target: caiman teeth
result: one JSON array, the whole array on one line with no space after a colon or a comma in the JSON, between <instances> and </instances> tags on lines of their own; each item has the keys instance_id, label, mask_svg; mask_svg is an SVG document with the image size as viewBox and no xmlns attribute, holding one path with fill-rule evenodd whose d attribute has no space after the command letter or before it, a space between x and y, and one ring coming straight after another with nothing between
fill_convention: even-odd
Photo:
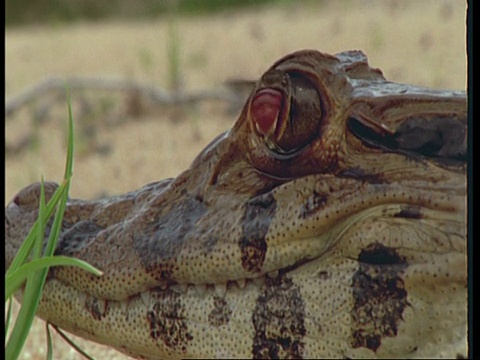
<instances>
[{"instance_id":1,"label":"caiman teeth","mask_svg":"<svg viewBox=\"0 0 480 360\"><path fill-rule=\"evenodd\" d=\"M254 285L259 288L263 286L265 283L265 279L263 276L261 277L251 279L253 284Z\"/></svg>"},{"instance_id":2,"label":"caiman teeth","mask_svg":"<svg viewBox=\"0 0 480 360\"><path fill-rule=\"evenodd\" d=\"M222 283L218 284L214 284L214 290L216 295L220 297L224 297L226 293L227 288L227 284L225 283Z\"/></svg>"},{"instance_id":3,"label":"caiman teeth","mask_svg":"<svg viewBox=\"0 0 480 360\"><path fill-rule=\"evenodd\" d=\"M240 279L236 280L236 282L238 286L240 289L244 289L246 285L246 281L247 283L246 279Z\"/></svg>"},{"instance_id":4,"label":"caiman teeth","mask_svg":"<svg viewBox=\"0 0 480 360\"><path fill-rule=\"evenodd\" d=\"M146 307L149 307L150 303L151 296L150 295L150 291L142 291L144 292L140 292L140 296L142 301Z\"/></svg>"},{"instance_id":5,"label":"caiman teeth","mask_svg":"<svg viewBox=\"0 0 480 360\"><path fill-rule=\"evenodd\" d=\"M267 275L268 277L273 279L277 277L279 273L279 271L277 270L273 271L271 271L267 273Z\"/></svg>"},{"instance_id":6,"label":"caiman teeth","mask_svg":"<svg viewBox=\"0 0 480 360\"><path fill-rule=\"evenodd\" d=\"M163 282L159 284L159 286L162 290L166 290L168 288L168 284L164 282Z\"/></svg>"},{"instance_id":7,"label":"caiman teeth","mask_svg":"<svg viewBox=\"0 0 480 360\"><path fill-rule=\"evenodd\" d=\"M176 292L181 294L185 294L187 292L188 288L188 284L184 283L179 283L171 286L171 290L175 291Z\"/></svg>"},{"instance_id":8,"label":"caiman teeth","mask_svg":"<svg viewBox=\"0 0 480 360\"><path fill-rule=\"evenodd\" d=\"M198 295L203 298L205 296L206 290L206 286L203 284L195 284L195 289Z\"/></svg>"},{"instance_id":9,"label":"caiman teeth","mask_svg":"<svg viewBox=\"0 0 480 360\"><path fill-rule=\"evenodd\" d=\"M87 299L87 297L86 293L82 292L80 293L79 293L78 297L78 301L81 303L86 303Z\"/></svg>"},{"instance_id":10,"label":"caiman teeth","mask_svg":"<svg viewBox=\"0 0 480 360\"><path fill-rule=\"evenodd\" d=\"M120 312L126 314L128 310L128 301L119 301L118 303L120 307Z\"/></svg>"},{"instance_id":11,"label":"caiman teeth","mask_svg":"<svg viewBox=\"0 0 480 360\"><path fill-rule=\"evenodd\" d=\"M205 284L179 283L175 283L170 285L160 284L155 289L155 291L164 291L168 290L173 291L179 294L186 294L193 288L200 298L205 298L207 293L223 298L226 296L227 291L236 285L242 290L250 286L260 289L265 285L266 275L270 278L275 278L279 275L279 271L272 271L263 276L252 278L242 278L222 283ZM139 293L141 299L145 306L149 307L151 299L151 291L144 291Z\"/></svg>"}]
</instances>

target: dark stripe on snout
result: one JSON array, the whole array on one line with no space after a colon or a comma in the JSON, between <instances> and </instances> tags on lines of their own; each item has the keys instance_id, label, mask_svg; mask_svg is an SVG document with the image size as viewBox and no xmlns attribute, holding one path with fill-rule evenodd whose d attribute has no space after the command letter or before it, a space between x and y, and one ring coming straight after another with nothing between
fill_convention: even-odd
<instances>
[{"instance_id":1,"label":"dark stripe on snout","mask_svg":"<svg viewBox=\"0 0 480 360\"><path fill-rule=\"evenodd\" d=\"M83 220L76 223L71 227L67 229L62 233L54 255L61 255L74 256L78 252L85 248L93 241L94 241L99 232L105 228L92 221L88 220Z\"/></svg>"},{"instance_id":2,"label":"dark stripe on snout","mask_svg":"<svg viewBox=\"0 0 480 360\"><path fill-rule=\"evenodd\" d=\"M305 321L305 305L298 287L294 284L292 280L281 274L278 278L272 279L267 276L264 289L257 299L253 313L252 320L255 331L252 347L253 359L301 359L304 355L304 338L306 334Z\"/></svg>"},{"instance_id":3,"label":"dark stripe on snout","mask_svg":"<svg viewBox=\"0 0 480 360\"><path fill-rule=\"evenodd\" d=\"M153 275L158 282L165 286L174 282L172 278L176 261L182 249L186 247L189 242L197 242L197 223L205 214L207 210L206 206L199 198L184 194L181 199L171 205L164 207L160 212L158 208L153 207L141 215L136 217L136 223L128 228L131 233L123 236L132 236L134 250L139 258L147 273Z\"/></svg>"},{"instance_id":4,"label":"dark stripe on snout","mask_svg":"<svg viewBox=\"0 0 480 360\"><path fill-rule=\"evenodd\" d=\"M171 290L161 290L157 289L150 292L151 297L146 314L146 318L149 324L150 338L157 342L162 342L167 347L179 352L183 353L187 352L189 343L193 340L193 336L189 331L187 321L186 309L182 299L181 295Z\"/></svg>"},{"instance_id":5,"label":"dark stripe on snout","mask_svg":"<svg viewBox=\"0 0 480 360\"><path fill-rule=\"evenodd\" d=\"M403 319L404 310L410 305L407 299L408 294L405 288L404 279L404 273L408 265L405 257L398 253L396 249L387 247L380 243L375 242L362 249L358 256L359 266L352 279L352 286L354 305L351 312L352 324L351 347L356 348L364 347L376 352L381 345L383 338L397 336L399 326Z\"/></svg>"},{"instance_id":6,"label":"dark stripe on snout","mask_svg":"<svg viewBox=\"0 0 480 360\"><path fill-rule=\"evenodd\" d=\"M276 211L276 201L271 193L267 193L251 199L246 203L245 211L241 220L242 234L239 241L239 246L242 254L241 258L243 268L250 272L259 272L264 262L267 249L266 236L268 232L270 224Z\"/></svg>"}]
</instances>

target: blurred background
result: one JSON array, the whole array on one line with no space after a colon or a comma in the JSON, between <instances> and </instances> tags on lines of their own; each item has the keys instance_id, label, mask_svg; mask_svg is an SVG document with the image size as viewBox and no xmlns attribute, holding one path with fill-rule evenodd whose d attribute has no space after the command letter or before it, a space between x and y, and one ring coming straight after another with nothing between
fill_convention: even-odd
<instances>
[{"instance_id":1,"label":"blurred background","mask_svg":"<svg viewBox=\"0 0 480 360\"><path fill-rule=\"evenodd\" d=\"M50 0L6 0L6 104L10 110L6 116L6 201L10 200L20 189L42 177L59 182L64 174L67 110L64 81L84 79L105 85L113 79L172 94L217 94L212 98L180 104L163 104L153 101L137 88L107 89L103 86L82 86L70 90L75 123L75 160L71 197L90 199L131 191L153 181L178 175L214 137L232 125L240 110L239 104L231 100L232 92L242 100L246 94L241 87L245 80L256 80L277 59L296 50L310 48L333 54L347 50L361 50L367 54L370 65L381 69L388 80L436 88L466 90L466 2L462 0L213 0L142 1L120 0L102 1ZM42 325L39 321L23 355L25 359L44 359L45 343ZM86 342L84 346L95 358L125 358L111 350ZM66 345L56 338L54 358L81 359Z\"/></svg>"},{"instance_id":2,"label":"blurred background","mask_svg":"<svg viewBox=\"0 0 480 360\"><path fill-rule=\"evenodd\" d=\"M185 0L146 0L139 2L128 0L113 0L106 2L100 2L93 0L85 0L80 3L74 0L38 0L33 4L27 0L6 2L6 26L21 26L27 24L65 23L84 19L96 21L108 20L114 18L127 20L132 19L147 19L158 18L173 10L181 14L197 15L224 11L230 9L251 8L255 6L271 3L280 3L295 2L291 0Z\"/></svg>"}]
</instances>

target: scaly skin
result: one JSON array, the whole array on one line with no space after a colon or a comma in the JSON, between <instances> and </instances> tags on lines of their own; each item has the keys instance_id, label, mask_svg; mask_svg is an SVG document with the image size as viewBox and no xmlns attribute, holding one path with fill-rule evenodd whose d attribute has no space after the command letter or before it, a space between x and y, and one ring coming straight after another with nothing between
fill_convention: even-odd
<instances>
[{"instance_id":1,"label":"scaly skin","mask_svg":"<svg viewBox=\"0 0 480 360\"><path fill-rule=\"evenodd\" d=\"M118 197L93 201L69 200L57 253L83 259L105 272L99 279L77 268L51 268L37 315L66 330L139 358L203 358L226 357L257 358L393 358L466 355L466 179L465 170L466 136L466 96L464 92L438 91L387 82L379 70L370 68L362 52L347 52L332 56L309 50L288 55L274 64L257 83L235 125L207 146L184 173ZM39 184L33 184L19 192L5 210L5 256L7 268L37 216ZM47 183L47 198L53 194L57 184Z\"/></svg>"}]
</instances>

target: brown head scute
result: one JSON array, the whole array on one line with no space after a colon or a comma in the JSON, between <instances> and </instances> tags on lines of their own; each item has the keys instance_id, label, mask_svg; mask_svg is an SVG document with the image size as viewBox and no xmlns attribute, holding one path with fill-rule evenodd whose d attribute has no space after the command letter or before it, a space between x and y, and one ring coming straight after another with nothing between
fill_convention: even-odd
<instances>
[{"instance_id":1,"label":"brown head scute","mask_svg":"<svg viewBox=\"0 0 480 360\"><path fill-rule=\"evenodd\" d=\"M276 279L266 278L265 289L262 294L258 297L252 319L255 330L252 353L254 359L299 359L303 358L304 346L303 338L306 334L305 323L305 306L299 290L295 284L288 278L283 275L279 275Z\"/></svg>"},{"instance_id":2,"label":"brown head scute","mask_svg":"<svg viewBox=\"0 0 480 360\"><path fill-rule=\"evenodd\" d=\"M386 247L379 243L372 243L361 251L358 257L359 267L352 279L352 286L354 302L354 306L351 313L353 322L351 340L351 344L353 348L365 347L375 352L381 345L382 337L393 337L397 335L399 322L403 320L403 311L409 305L402 275L408 265L405 258L394 249Z\"/></svg>"},{"instance_id":3,"label":"brown head scute","mask_svg":"<svg viewBox=\"0 0 480 360\"><path fill-rule=\"evenodd\" d=\"M250 272L259 272L264 262L267 250L266 235L268 231L270 223L275 213L276 207L276 201L271 193L266 193L268 194L257 196L246 203L244 215L241 221L242 227L242 235L239 241L239 245L242 256L242 265L244 269Z\"/></svg>"}]
</instances>

